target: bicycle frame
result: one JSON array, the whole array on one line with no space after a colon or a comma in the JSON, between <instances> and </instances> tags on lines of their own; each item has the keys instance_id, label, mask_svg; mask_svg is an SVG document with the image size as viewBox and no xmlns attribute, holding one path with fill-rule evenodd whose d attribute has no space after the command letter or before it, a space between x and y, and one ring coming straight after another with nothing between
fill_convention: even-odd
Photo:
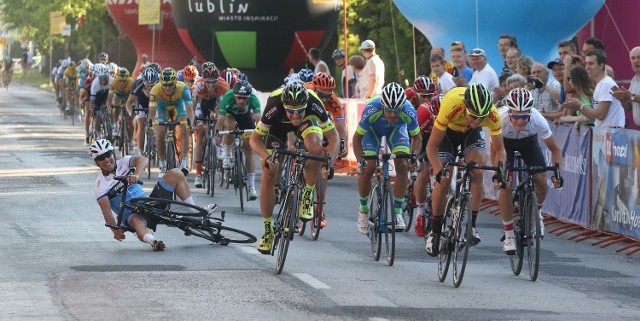
<instances>
[{"instance_id":1,"label":"bicycle frame","mask_svg":"<svg viewBox=\"0 0 640 321\"><path fill-rule=\"evenodd\" d=\"M246 197L246 201L248 201L247 171L246 166L244 161L245 157L243 149L243 140L242 135L245 133L253 133L254 129L235 129L237 130L223 131L218 132L218 135L234 135L234 163L231 169L231 174L227 179L233 180L232 181L235 191L239 193L241 211L244 211L244 204L243 189Z\"/></svg>"}]
</instances>

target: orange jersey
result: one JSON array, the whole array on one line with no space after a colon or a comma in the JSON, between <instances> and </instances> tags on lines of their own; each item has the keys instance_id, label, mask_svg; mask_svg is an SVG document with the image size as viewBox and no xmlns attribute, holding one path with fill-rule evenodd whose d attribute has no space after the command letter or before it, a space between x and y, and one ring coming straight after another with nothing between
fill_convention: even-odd
<instances>
[{"instance_id":1,"label":"orange jersey","mask_svg":"<svg viewBox=\"0 0 640 321\"><path fill-rule=\"evenodd\" d=\"M322 101L325 108L332 116L333 121L344 121L344 115L341 103L335 94L336 93L332 93L328 99L321 98L321 102ZM305 88L310 89L315 91L315 86L311 83L304 83Z\"/></svg>"},{"instance_id":2,"label":"orange jersey","mask_svg":"<svg viewBox=\"0 0 640 321\"><path fill-rule=\"evenodd\" d=\"M230 88L229 84L222 78L219 77L212 94L208 92L204 78L199 78L194 84L192 88L192 96L195 97L199 96L201 99L208 100L214 99L218 97L222 97Z\"/></svg>"}]
</instances>

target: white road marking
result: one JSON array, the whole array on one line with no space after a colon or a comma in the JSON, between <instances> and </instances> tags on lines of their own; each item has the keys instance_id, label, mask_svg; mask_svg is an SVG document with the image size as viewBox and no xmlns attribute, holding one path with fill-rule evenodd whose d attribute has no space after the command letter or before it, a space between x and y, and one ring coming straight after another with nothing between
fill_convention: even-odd
<instances>
[{"instance_id":1,"label":"white road marking","mask_svg":"<svg viewBox=\"0 0 640 321\"><path fill-rule=\"evenodd\" d=\"M331 289L328 285L306 273L292 273L292 275L311 286L316 289Z\"/></svg>"}]
</instances>

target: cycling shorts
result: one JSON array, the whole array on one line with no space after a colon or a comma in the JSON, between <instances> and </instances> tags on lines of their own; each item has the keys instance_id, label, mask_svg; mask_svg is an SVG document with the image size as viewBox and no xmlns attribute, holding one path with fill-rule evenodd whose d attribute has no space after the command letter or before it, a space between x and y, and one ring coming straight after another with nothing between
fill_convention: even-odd
<instances>
[{"instance_id":1,"label":"cycling shorts","mask_svg":"<svg viewBox=\"0 0 640 321\"><path fill-rule=\"evenodd\" d=\"M157 104L156 118L155 120L159 122L164 122L168 121L167 116L168 113L171 113L172 115L176 115L176 119L181 119L179 118L187 117L187 114L184 101L180 100L174 105L169 105L163 101L159 101Z\"/></svg>"},{"instance_id":2,"label":"cycling shorts","mask_svg":"<svg viewBox=\"0 0 640 321\"><path fill-rule=\"evenodd\" d=\"M504 145L507 156L507 168L509 169L513 168L515 159L515 151L519 151L526 165L527 166L546 166L543 154L539 144L537 135L532 136L521 139L510 139L504 138ZM545 172L543 169L539 171L533 171L536 173Z\"/></svg>"},{"instance_id":3,"label":"cycling shorts","mask_svg":"<svg viewBox=\"0 0 640 321\"><path fill-rule=\"evenodd\" d=\"M384 135L393 155L400 152L409 154L411 153L410 146L410 139L406 126L400 126L398 127L389 127L384 131L379 133L374 130L370 130L363 136L362 145L363 151L367 156L372 155L377 155L381 146L381 139Z\"/></svg>"},{"instance_id":4,"label":"cycling shorts","mask_svg":"<svg viewBox=\"0 0 640 321\"><path fill-rule=\"evenodd\" d=\"M289 123L278 123L271 127L265 141L265 146L271 154L271 149L287 149L287 133L294 132L297 137L303 140L308 134L313 133L319 134L322 138L323 132L320 126L317 117L311 116L311 117L303 119L302 123L297 128Z\"/></svg>"},{"instance_id":5,"label":"cycling shorts","mask_svg":"<svg viewBox=\"0 0 640 321\"><path fill-rule=\"evenodd\" d=\"M463 156L465 157L473 150L486 150L486 143L482 127L478 127L465 133L460 132L447 128L444 138L439 147L439 157L441 161L454 160L457 155L458 148L461 147L463 152Z\"/></svg>"}]
</instances>

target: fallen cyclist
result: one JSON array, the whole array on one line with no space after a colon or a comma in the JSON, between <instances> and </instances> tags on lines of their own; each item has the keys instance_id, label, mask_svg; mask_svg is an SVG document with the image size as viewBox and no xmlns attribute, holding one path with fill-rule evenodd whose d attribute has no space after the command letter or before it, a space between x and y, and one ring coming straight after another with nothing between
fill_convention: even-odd
<instances>
[{"instance_id":1,"label":"fallen cyclist","mask_svg":"<svg viewBox=\"0 0 640 321\"><path fill-rule=\"evenodd\" d=\"M117 224L113 214L119 208L124 184L114 179L114 176L127 176L130 186L127 191L127 199L138 197L146 197L141 185L137 184L139 178L148 165L148 158L141 156L126 156L116 161L112 143L105 139L100 139L91 144L89 151L91 157L101 171L96 180L95 191L96 198L107 225L113 226ZM186 203L195 205L185 177L180 168L169 170L156 184L149 197L172 199L174 192L179 199ZM162 241L155 239L153 233L156 227L156 222L149 222L141 215L134 213L130 208L124 208L121 224L133 228L139 240L149 244L154 251L161 251L166 247ZM125 237L124 230L116 228L111 228L115 240L122 241ZM216 204L211 204L204 207L210 215L216 208Z\"/></svg>"}]
</instances>

